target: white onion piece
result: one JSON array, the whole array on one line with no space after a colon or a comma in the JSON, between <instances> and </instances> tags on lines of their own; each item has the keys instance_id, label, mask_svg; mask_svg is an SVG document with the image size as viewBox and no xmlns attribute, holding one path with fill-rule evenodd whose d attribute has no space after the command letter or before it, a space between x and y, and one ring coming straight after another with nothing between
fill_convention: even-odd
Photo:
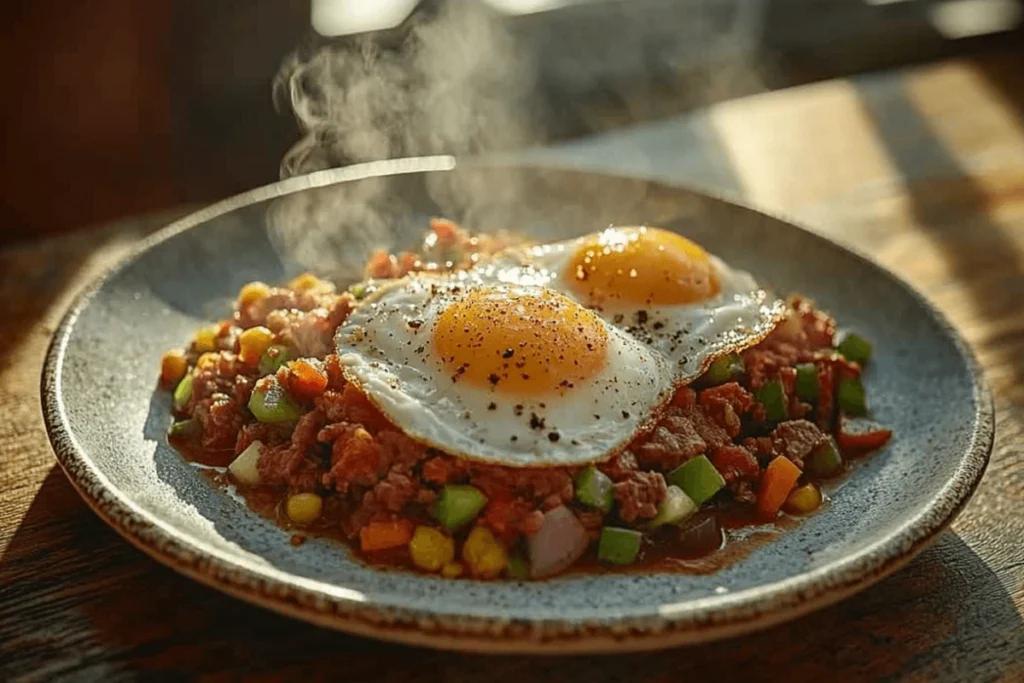
<instances>
[{"instance_id":1,"label":"white onion piece","mask_svg":"<svg viewBox=\"0 0 1024 683\"><path fill-rule=\"evenodd\" d=\"M559 573L573 564L583 555L589 544L590 539L584 527L572 511L563 505L546 513L541 528L529 538L528 549L531 566L531 574L533 578L541 578Z\"/></svg>"},{"instance_id":2,"label":"white onion piece","mask_svg":"<svg viewBox=\"0 0 1024 683\"><path fill-rule=\"evenodd\" d=\"M258 468L258 463L263 445L259 440L254 441L234 459L228 467L228 470L233 477L240 482L247 485L256 485L260 483L260 478Z\"/></svg>"}]
</instances>

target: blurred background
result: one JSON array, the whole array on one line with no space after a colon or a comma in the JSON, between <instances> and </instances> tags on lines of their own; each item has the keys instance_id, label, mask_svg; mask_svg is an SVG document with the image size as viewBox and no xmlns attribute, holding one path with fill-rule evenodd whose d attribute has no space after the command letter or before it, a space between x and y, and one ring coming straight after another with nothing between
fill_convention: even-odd
<instances>
[{"instance_id":1,"label":"blurred background","mask_svg":"<svg viewBox=\"0 0 1024 683\"><path fill-rule=\"evenodd\" d=\"M444 3L433 0L146 0L35 1L5 3L0 12L0 50L8 70L4 103L0 243L13 243L158 209L212 201L296 173L368 159L441 152L470 153L537 146L661 118L752 93L954 55L1024 49L1024 4L1019 0L454 0Z\"/></svg>"}]
</instances>

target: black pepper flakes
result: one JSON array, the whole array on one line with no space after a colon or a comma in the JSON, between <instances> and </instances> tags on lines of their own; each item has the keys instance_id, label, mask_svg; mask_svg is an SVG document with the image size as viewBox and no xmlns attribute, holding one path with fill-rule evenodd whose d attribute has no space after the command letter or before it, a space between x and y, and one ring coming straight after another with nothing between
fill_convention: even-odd
<instances>
[{"instance_id":1,"label":"black pepper flakes","mask_svg":"<svg viewBox=\"0 0 1024 683\"><path fill-rule=\"evenodd\" d=\"M557 432L552 432L548 433L548 437L549 441L554 442L558 442L560 439L560 434Z\"/></svg>"},{"instance_id":2,"label":"black pepper flakes","mask_svg":"<svg viewBox=\"0 0 1024 683\"><path fill-rule=\"evenodd\" d=\"M493 386L497 385L500 381L500 377L496 374L493 373L488 376L488 382Z\"/></svg>"},{"instance_id":3,"label":"black pepper flakes","mask_svg":"<svg viewBox=\"0 0 1024 683\"><path fill-rule=\"evenodd\" d=\"M512 358L515 352L513 348L507 348L502 355L502 358L507 359Z\"/></svg>"},{"instance_id":4,"label":"black pepper flakes","mask_svg":"<svg viewBox=\"0 0 1024 683\"><path fill-rule=\"evenodd\" d=\"M624 419L629 419L630 415L631 414L627 411L623 410L621 414Z\"/></svg>"},{"instance_id":5,"label":"black pepper flakes","mask_svg":"<svg viewBox=\"0 0 1024 683\"><path fill-rule=\"evenodd\" d=\"M495 411L497 407L496 403L492 402L488 404L487 409L490 411Z\"/></svg>"},{"instance_id":6,"label":"black pepper flakes","mask_svg":"<svg viewBox=\"0 0 1024 683\"><path fill-rule=\"evenodd\" d=\"M545 428L545 420L541 418L534 413L531 413L529 425L531 429L538 430Z\"/></svg>"}]
</instances>

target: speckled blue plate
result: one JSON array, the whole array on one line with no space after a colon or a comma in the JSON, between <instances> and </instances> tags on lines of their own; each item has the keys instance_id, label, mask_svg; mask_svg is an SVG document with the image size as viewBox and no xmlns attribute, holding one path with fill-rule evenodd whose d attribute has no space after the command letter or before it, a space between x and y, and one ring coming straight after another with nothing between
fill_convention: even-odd
<instances>
[{"instance_id":1,"label":"speckled blue plate","mask_svg":"<svg viewBox=\"0 0 1024 683\"><path fill-rule=\"evenodd\" d=\"M939 313L909 286L879 266L815 234L750 209L683 189L643 181L548 168L463 164L446 157L376 163L292 179L219 203L158 232L79 297L55 334L42 378L45 416L53 447L68 476L92 508L130 541L158 560L219 590L296 617L360 634L439 647L487 651L574 652L653 648L717 638L781 622L846 597L902 566L942 530L967 501L985 469L993 437L992 403L970 349ZM552 240L617 224L654 224L678 230L782 292L803 292L875 342L876 351L866 382L874 418L896 431L892 444L855 471L826 509L712 575L642 574L576 575L535 583L455 581L366 567L337 543L317 539L292 548L288 534L214 487L167 445L168 395L154 390L162 351L184 342L201 322L221 316L241 285L254 279L276 282L309 268L342 281L355 280L370 249L415 244L429 215L443 214L484 230L509 228Z\"/></svg>"}]
</instances>

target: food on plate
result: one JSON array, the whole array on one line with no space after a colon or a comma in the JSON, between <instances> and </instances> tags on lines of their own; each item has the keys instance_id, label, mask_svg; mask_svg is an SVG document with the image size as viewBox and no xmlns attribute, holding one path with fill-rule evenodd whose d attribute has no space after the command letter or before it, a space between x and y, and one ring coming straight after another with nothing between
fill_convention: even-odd
<instances>
[{"instance_id":1,"label":"food on plate","mask_svg":"<svg viewBox=\"0 0 1024 683\"><path fill-rule=\"evenodd\" d=\"M199 330L187 348L165 354L160 383L170 391L174 415L168 438L187 457L216 467L222 482L238 487L252 506L295 532L296 543L309 534L342 536L372 563L407 567L445 577L540 579L578 568L649 566L711 554L722 546L731 527L814 513L828 500L821 484L844 473L851 460L884 446L892 434L864 419L870 407L860 378L873 347L856 333L838 334L833 319L799 296L783 300L680 234L654 228L612 228L574 240L545 244L520 244L506 235L472 235L450 221L435 218L419 253L374 253L362 281L344 290L307 273L280 287L251 282L240 289L231 318Z\"/></svg>"}]
</instances>

